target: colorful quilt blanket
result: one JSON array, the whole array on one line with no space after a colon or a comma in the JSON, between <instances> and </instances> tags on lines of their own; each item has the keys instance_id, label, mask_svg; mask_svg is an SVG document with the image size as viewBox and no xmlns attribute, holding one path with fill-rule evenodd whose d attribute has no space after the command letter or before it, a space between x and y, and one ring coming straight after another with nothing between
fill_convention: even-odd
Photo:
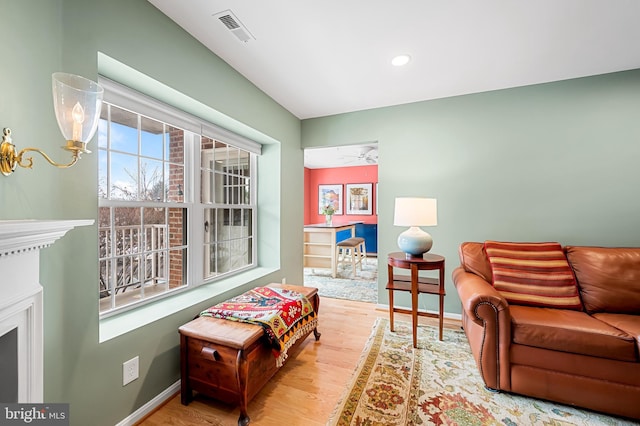
<instances>
[{"instance_id":1,"label":"colorful quilt blanket","mask_svg":"<svg viewBox=\"0 0 640 426\"><path fill-rule=\"evenodd\" d=\"M282 365L287 357L287 351L298 339L317 327L317 317L309 300L303 295L297 292L280 288L257 287L233 298L204 310L200 315L254 324L262 326L274 352L278 368Z\"/></svg>"}]
</instances>

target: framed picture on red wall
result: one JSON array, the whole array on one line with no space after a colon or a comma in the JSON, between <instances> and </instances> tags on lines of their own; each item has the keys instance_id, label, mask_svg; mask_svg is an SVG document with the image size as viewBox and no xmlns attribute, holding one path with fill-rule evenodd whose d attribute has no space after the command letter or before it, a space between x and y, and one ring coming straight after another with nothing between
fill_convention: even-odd
<instances>
[{"instance_id":1,"label":"framed picture on red wall","mask_svg":"<svg viewBox=\"0 0 640 426\"><path fill-rule=\"evenodd\" d=\"M364 184L346 184L346 214L357 215L372 215L372 183L366 183Z\"/></svg>"},{"instance_id":2,"label":"framed picture on red wall","mask_svg":"<svg viewBox=\"0 0 640 426\"><path fill-rule=\"evenodd\" d=\"M325 207L333 207L334 215L343 215L343 185L339 184L331 185L319 185L318 196L319 196L318 207L318 214L326 214Z\"/></svg>"}]
</instances>

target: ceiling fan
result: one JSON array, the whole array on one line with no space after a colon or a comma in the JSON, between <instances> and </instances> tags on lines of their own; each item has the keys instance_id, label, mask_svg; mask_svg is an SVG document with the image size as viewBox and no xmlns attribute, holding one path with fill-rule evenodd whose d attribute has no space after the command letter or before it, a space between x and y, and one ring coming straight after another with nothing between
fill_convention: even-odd
<instances>
[{"instance_id":1,"label":"ceiling fan","mask_svg":"<svg viewBox=\"0 0 640 426\"><path fill-rule=\"evenodd\" d=\"M356 163L377 164L378 160L378 151L376 147L367 146L367 147L360 148L360 152L356 155L344 155L343 158L350 163Z\"/></svg>"}]
</instances>

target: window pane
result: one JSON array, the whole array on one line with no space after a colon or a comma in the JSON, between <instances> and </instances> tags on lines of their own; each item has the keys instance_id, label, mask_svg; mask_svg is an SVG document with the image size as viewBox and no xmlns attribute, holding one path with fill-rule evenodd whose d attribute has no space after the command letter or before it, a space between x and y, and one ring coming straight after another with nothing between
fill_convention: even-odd
<instances>
[{"instance_id":1,"label":"window pane","mask_svg":"<svg viewBox=\"0 0 640 426\"><path fill-rule=\"evenodd\" d=\"M239 269L246 266L250 264L251 254L249 243L247 239L239 239L231 242L230 247L230 265L231 269Z\"/></svg>"},{"instance_id":2,"label":"window pane","mask_svg":"<svg viewBox=\"0 0 640 426\"><path fill-rule=\"evenodd\" d=\"M141 209L137 208L114 208L114 215L113 219L115 230L115 255L118 256L136 253L142 250L141 227Z\"/></svg>"},{"instance_id":3,"label":"window pane","mask_svg":"<svg viewBox=\"0 0 640 426\"><path fill-rule=\"evenodd\" d=\"M141 273L142 273L143 257L138 255L120 257L115 259L115 272L117 279L117 284L115 288L115 307L126 305L137 300L140 296L141 283L142 278Z\"/></svg>"},{"instance_id":4,"label":"window pane","mask_svg":"<svg viewBox=\"0 0 640 426\"><path fill-rule=\"evenodd\" d=\"M145 286L157 286L159 284L167 284L166 275L167 262L166 261L167 251L158 251L150 253L145 256L146 263L145 274ZM148 287L144 291L148 291ZM159 289L155 289L156 293Z\"/></svg>"},{"instance_id":5,"label":"window pane","mask_svg":"<svg viewBox=\"0 0 640 426\"><path fill-rule=\"evenodd\" d=\"M108 147L108 118L110 105L106 104L103 104L102 108L99 122L98 127L98 147L105 149Z\"/></svg>"},{"instance_id":6,"label":"window pane","mask_svg":"<svg viewBox=\"0 0 640 426\"><path fill-rule=\"evenodd\" d=\"M138 200L138 157L130 155L117 153L110 153L110 163L111 169L110 173L111 183L111 189L110 198L116 200Z\"/></svg>"},{"instance_id":7,"label":"window pane","mask_svg":"<svg viewBox=\"0 0 640 426\"><path fill-rule=\"evenodd\" d=\"M205 276L210 277L220 274L240 269L252 264L252 209L222 208L224 209L205 209L205 215L206 219L204 228L205 232Z\"/></svg>"},{"instance_id":8,"label":"window pane","mask_svg":"<svg viewBox=\"0 0 640 426\"><path fill-rule=\"evenodd\" d=\"M113 277L110 258L112 254L111 221L111 208L100 207L98 212L99 250L99 293L101 310L111 307L111 301L110 297L113 292Z\"/></svg>"},{"instance_id":9,"label":"window pane","mask_svg":"<svg viewBox=\"0 0 640 426\"><path fill-rule=\"evenodd\" d=\"M184 193L185 185L184 178L185 174L184 161L184 131L175 127L166 126L167 132L165 135L165 140L168 141L166 157L169 161L169 164L165 164L165 175L168 180L168 188L167 201L174 202L184 202Z\"/></svg>"},{"instance_id":10,"label":"window pane","mask_svg":"<svg viewBox=\"0 0 640 426\"><path fill-rule=\"evenodd\" d=\"M242 181L242 187L240 188L242 192L242 203L245 204L251 204L250 180L250 179L245 177Z\"/></svg>"},{"instance_id":11,"label":"window pane","mask_svg":"<svg viewBox=\"0 0 640 426\"><path fill-rule=\"evenodd\" d=\"M168 181L169 183L168 188L167 201L172 202L184 202L184 190L185 186L184 181L184 166L180 165L172 164L165 164L165 176L168 176Z\"/></svg>"},{"instance_id":12,"label":"window pane","mask_svg":"<svg viewBox=\"0 0 640 426\"><path fill-rule=\"evenodd\" d=\"M181 129L166 125L166 132L164 136L166 147L165 156L170 162L181 165L184 164L184 148L185 142L184 140L185 132Z\"/></svg>"},{"instance_id":13,"label":"window pane","mask_svg":"<svg viewBox=\"0 0 640 426\"><path fill-rule=\"evenodd\" d=\"M187 245L187 220L186 222L187 209L181 208L168 208L169 222L169 232L168 243L170 248L175 248L185 246Z\"/></svg>"},{"instance_id":14,"label":"window pane","mask_svg":"<svg viewBox=\"0 0 640 426\"><path fill-rule=\"evenodd\" d=\"M110 149L134 154L138 154L138 115L111 105L110 112L111 116L110 135Z\"/></svg>"},{"instance_id":15,"label":"window pane","mask_svg":"<svg viewBox=\"0 0 640 426\"><path fill-rule=\"evenodd\" d=\"M230 256L229 258L230 251L229 246L229 242L225 242L216 244L215 257L215 262L217 269L217 273L222 273L229 272L231 268L230 267Z\"/></svg>"},{"instance_id":16,"label":"window pane","mask_svg":"<svg viewBox=\"0 0 640 426\"><path fill-rule=\"evenodd\" d=\"M214 202L220 204L225 203L229 199L228 194L229 189L227 185L225 180L226 176L222 173L216 172L214 174L214 181L213 185L215 189L214 192Z\"/></svg>"},{"instance_id":17,"label":"window pane","mask_svg":"<svg viewBox=\"0 0 640 426\"><path fill-rule=\"evenodd\" d=\"M168 238L168 226L166 222L166 218L167 212L165 208L143 208L144 220L145 252L151 252L167 248Z\"/></svg>"},{"instance_id":18,"label":"window pane","mask_svg":"<svg viewBox=\"0 0 640 426\"><path fill-rule=\"evenodd\" d=\"M99 255L101 259L110 256L112 251L111 248L112 241L111 236L111 227L110 208L101 207L99 208L98 217L99 241Z\"/></svg>"},{"instance_id":19,"label":"window pane","mask_svg":"<svg viewBox=\"0 0 640 426\"><path fill-rule=\"evenodd\" d=\"M242 236L245 237L251 237L253 234L253 210L249 209L243 209L243 220L242 224L243 228L243 232Z\"/></svg>"},{"instance_id":20,"label":"window pane","mask_svg":"<svg viewBox=\"0 0 640 426\"><path fill-rule=\"evenodd\" d=\"M164 202L166 190L163 172L163 164L161 161L151 160L143 160L140 169L140 200Z\"/></svg>"},{"instance_id":21,"label":"window pane","mask_svg":"<svg viewBox=\"0 0 640 426\"><path fill-rule=\"evenodd\" d=\"M141 119L141 148L140 155L161 160L163 159L164 135L164 123L142 116Z\"/></svg>"},{"instance_id":22,"label":"window pane","mask_svg":"<svg viewBox=\"0 0 640 426\"><path fill-rule=\"evenodd\" d=\"M215 224L216 240L219 241L228 240L230 231L229 223L229 219L230 213L229 209L217 209L215 216Z\"/></svg>"},{"instance_id":23,"label":"window pane","mask_svg":"<svg viewBox=\"0 0 640 426\"><path fill-rule=\"evenodd\" d=\"M187 235L187 223L186 219L187 215L187 209L181 208L170 208L168 211L168 245L171 250L169 250L169 262L168 266L169 274L169 288L173 289L187 284Z\"/></svg>"},{"instance_id":24,"label":"window pane","mask_svg":"<svg viewBox=\"0 0 640 426\"><path fill-rule=\"evenodd\" d=\"M112 289L110 277L111 277L111 268L110 270L111 260L103 260L99 262L100 273L99 282L99 295L100 299L106 298L110 296L113 290ZM102 306L102 300L100 302ZM109 304L108 300L106 303Z\"/></svg>"},{"instance_id":25,"label":"window pane","mask_svg":"<svg viewBox=\"0 0 640 426\"><path fill-rule=\"evenodd\" d=\"M215 225L215 209L205 209L204 214L204 223L203 227L204 235L204 239L205 243L213 242L216 240Z\"/></svg>"},{"instance_id":26,"label":"window pane","mask_svg":"<svg viewBox=\"0 0 640 426\"><path fill-rule=\"evenodd\" d=\"M205 278L213 276L216 274L218 269L216 263L216 226L215 227L216 219L216 209L205 209L204 214L204 223L203 227L204 237L204 274Z\"/></svg>"},{"instance_id":27,"label":"window pane","mask_svg":"<svg viewBox=\"0 0 640 426\"><path fill-rule=\"evenodd\" d=\"M107 182L108 180L108 165L107 161L108 155L107 151L103 150L99 150L98 155L99 166L98 187L98 194L99 198L104 199L108 198Z\"/></svg>"},{"instance_id":28,"label":"window pane","mask_svg":"<svg viewBox=\"0 0 640 426\"><path fill-rule=\"evenodd\" d=\"M242 153L244 156L241 163L242 165L240 172L241 175L246 178L246 181L249 182L249 178L251 177L251 171L250 164L251 154L247 152Z\"/></svg>"},{"instance_id":29,"label":"window pane","mask_svg":"<svg viewBox=\"0 0 640 426\"><path fill-rule=\"evenodd\" d=\"M213 172L215 165L214 151L213 149L214 141L205 137L201 137L201 151L200 155L201 167L201 182L200 201L205 204L213 203L215 194L215 181Z\"/></svg>"},{"instance_id":30,"label":"window pane","mask_svg":"<svg viewBox=\"0 0 640 426\"><path fill-rule=\"evenodd\" d=\"M216 261L215 250L216 244L205 244L204 249L204 278L211 278L217 274L217 268Z\"/></svg>"},{"instance_id":31,"label":"window pane","mask_svg":"<svg viewBox=\"0 0 640 426\"><path fill-rule=\"evenodd\" d=\"M239 164L240 160L240 149L230 146L226 146L227 154L227 161L226 168L231 172L236 171Z\"/></svg>"},{"instance_id":32,"label":"window pane","mask_svg":"<svg viewBox=\"0 0 640 426\"><path fill-rule=\"evenodd\" d=\"M187 251L186 247L181 249L173 250L169 250L169 289L179 288L187 285L186 273L187 271L186 264L187 266Z\"/></svg>"}]
</instances>

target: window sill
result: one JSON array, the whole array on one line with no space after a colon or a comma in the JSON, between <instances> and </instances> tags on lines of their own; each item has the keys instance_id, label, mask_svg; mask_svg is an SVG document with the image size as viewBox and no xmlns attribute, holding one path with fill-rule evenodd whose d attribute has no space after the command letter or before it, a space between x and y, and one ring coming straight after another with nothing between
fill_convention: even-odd
<instances>
[{"instance_id":1,"label":"window sill","mask_svg":"<svg viewBox=\"0 0 640 426\"><path fill-rule=\"evenodd\" d=\"M140 307L99 321L99 342L102 343L142 327L180 311L217 296L242 285L265 276L275 271L275 268L259 267L214 283L205 284L193 289Z\"/></svg>"}]
</instances>

